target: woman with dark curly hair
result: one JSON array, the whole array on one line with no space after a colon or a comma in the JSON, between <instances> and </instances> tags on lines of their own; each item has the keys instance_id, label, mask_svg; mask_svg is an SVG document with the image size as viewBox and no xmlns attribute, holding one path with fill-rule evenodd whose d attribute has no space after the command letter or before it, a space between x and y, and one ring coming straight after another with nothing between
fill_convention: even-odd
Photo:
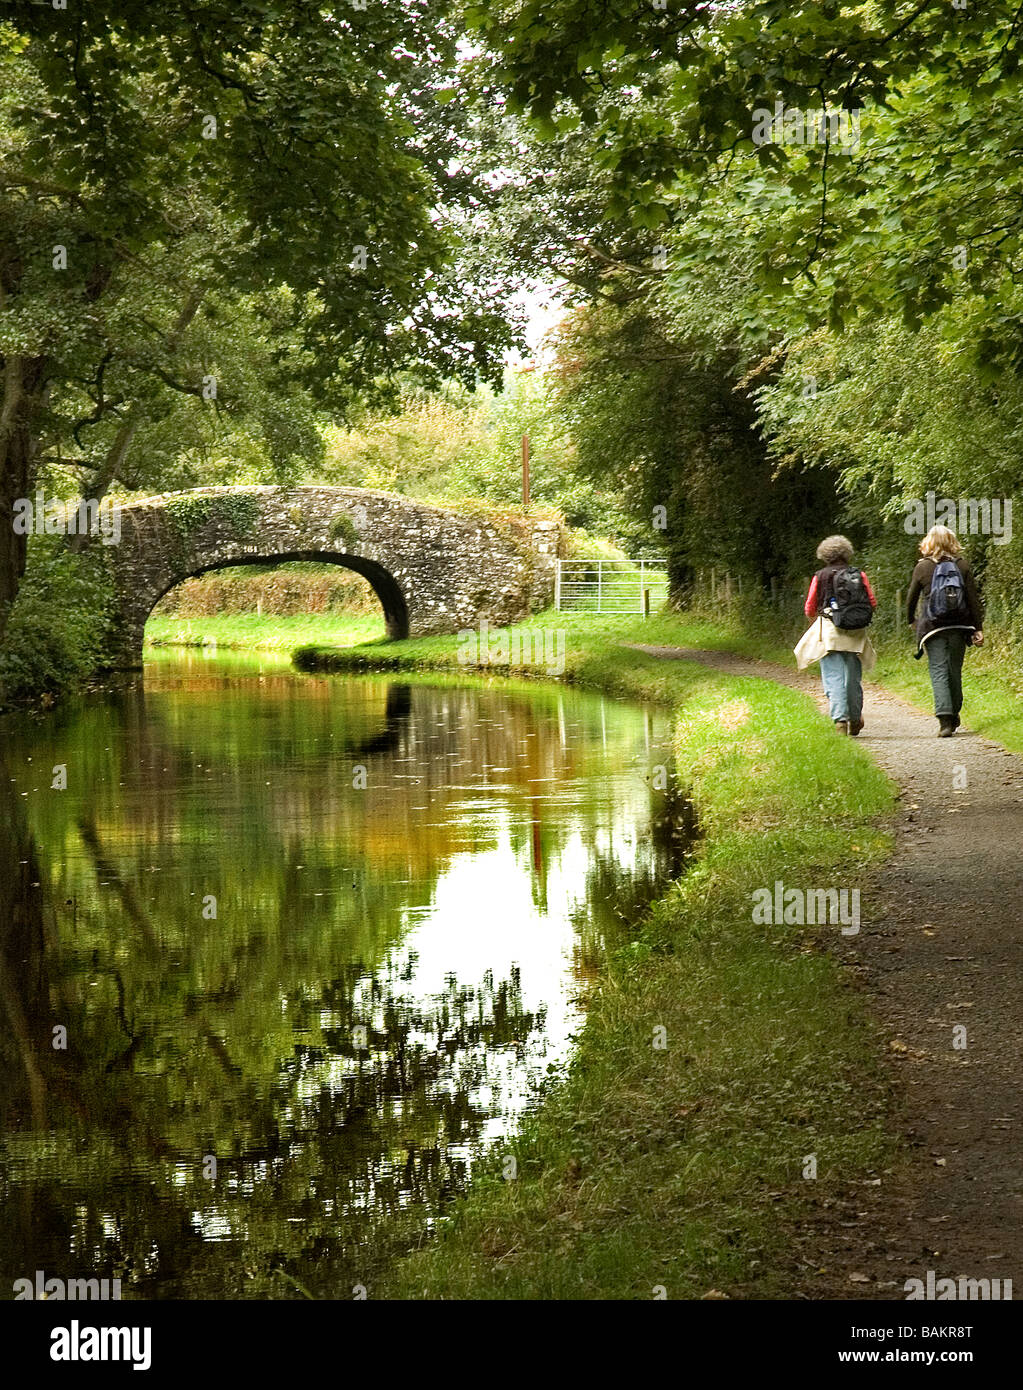
<instances>
[{"instance_id":1,"label":"woman with dark curly hair","mask_svg":"<svg viewBox=\"0 0 1023 1390\"><path fill-rule=\"evenodd\" d=\"M814 660L819 660L822 683L837 733L858 736L863 727L862 669L873 667L876 658L866 630L876 607L876 601L865 573L852 565L853 546L845 536L833 535L820 542L816 553L823 566L813 577L804 606L805 616L816 620L795 649L800 670Z\"/></svg>"}]
</instances>

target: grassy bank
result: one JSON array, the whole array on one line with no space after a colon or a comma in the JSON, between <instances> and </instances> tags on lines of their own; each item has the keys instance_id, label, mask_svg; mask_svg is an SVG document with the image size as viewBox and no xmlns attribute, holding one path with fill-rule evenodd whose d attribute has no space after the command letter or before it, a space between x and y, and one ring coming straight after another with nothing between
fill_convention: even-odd
<instances>
[{"instance_id":1,"label":"grassy bank","mask_svg":"<svg viewBox=\"0 0 1023 1390\"><path fill-rule=\"evenodd\" d=\"M398 1264L380 1295L423 1298L652 1298L660 1285L670 1298L699 1298L714 1288L734 1296L786 1296L799 1279L793 1242L815 1203L880 1172L893 1156L885 1129L885 1092L877 1059L881 1051L857 994L845 986L842 969L824 947L839 929L755 925L751 893L780 879L788 886L850 885L886 852L891 789L864 751L838 738L805 696L761 681L724 678L690 663L660 662L619 645L623 639L709 645L713 633L672 619L580 621L554 615L566 632L566 678L626 698L667 701L679 710L674 749L698 810L703 838L692 866L610 959L594 992L574 1063L515 1140L485 1163L478 1180L423 1249ZM457 667L455 638L435 638L333 654L301 654L306 665ZM803 1179L804 1160L816 1154L817 1180ZM509 1153L517 1160L514 1180L503 1177Z\"/></svg>"},{"instance_id":2,"label":"grassy bank","mask_svg":"<svg viewBox=\"0 0 1023 1390\"><path fill-rule=\"evenodd\" d=\"M968 649L964 667L964 725L1016 752L1023 752L1023 663L1018 646L996 622L986 626L984 647ZM720 612L700 620L689 618L678 624L679 644L727 649L792 666L791 648L806 626L803 619L780 621L765 613ZM872 638L878 653L878 664L865 683L881 685L926 713L934 711L926 657L915 660L916 641L910 629L904 625L896 632L890 626L872 629ZM675 619L666 619L669 628Z\"/></svg>"},{"instance_id":3,"label":"grassy bank","mask_svg":"<svg viewBox=\"0 0 1023 1390\"><path fill-rule=\"evenodd\" d=\"M309 643L328 643L340 647L371 641L383 634L383 622L379 615L315 614L289 616L251 613L222 613L188 618L153 614L146 625L146 643L162 646L216 646L226 649L244 649L289 652Z\"/></svg>"},{"instance_id":4,"label":"grassy bank","mask_svg":"<svg viewBox=\"0 0 1023 1390\"><path fill-rule=\"evenodd\" d=\"M599 685L606 690L621 676L624 691L634 680L613 664L601 679L596 667L604 657L617 653L623 643L638 642L651 644L704 646L724 650L748 650L752 655L758 644L749 640L743 646L736 631L704 620L688 621L676 615L655 616L645 621L635 616L601 616L548 610L507 631L514 632L564 632L565 680ZM313 643L295 652L296 663L307 670L335 671L460 669L484 676L488 674L550 679L546 661L502 662L496 659L496 641L491 644L491 662L478 667L460 662L461 645L457 637L445 635L410 639L398 642L382 639L339 652L326 644ZM659 685L651 672L650 679L656 687L652 698L667 698L667 688L658 696Z\"/></svg>"}]
</instances>

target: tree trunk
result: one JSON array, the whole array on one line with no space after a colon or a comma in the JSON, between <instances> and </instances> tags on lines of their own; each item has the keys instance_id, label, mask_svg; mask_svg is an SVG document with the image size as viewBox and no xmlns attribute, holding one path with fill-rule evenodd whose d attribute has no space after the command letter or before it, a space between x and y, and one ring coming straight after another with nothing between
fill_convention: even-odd
<instances>
[{"instance_id":1,"label":"tree trunk","mask_svg":"<svg viewBox=\"0 0 1023 1390\"><path fill-rule=\"evenodd\" d=\"M78 503L79 507L90 502L101 502L119 473L141 420L138 408L134 407L128 418L120 427L102 465L91 483L83 489ZM89 534L78 529L68 537L68 548L74 552L82 552L89 540Z\"/></svg>"},{"instance_id":2,"label":"tree trunk","mask_svg":"<svg viewBox=\"0 0 1023 1390\"><path fill-rule=\"evenodd\" d=\"M3 403L0 409L0 643L4 636L11 607L17 595L25 569L27 536L14 533L14 503L21 498L31 498L35 483L37 449L34 430L42 404L42 387L45 371L45 360L40 358L27 359L13 354L2 361Z\"/></svg>"},{"instance_id":3,"label":"tree trunk","mask_svg":"<svg viewBox=\"0 0 1023 1390\"><path fill-rule=\"evenodd\" d=\"M129 409L119 428L103 462L90 483L82 488L79 503L101 502L114 482L122 479L122 469L136 433L145 420L140 404L136 401ZM167 338L168 351L176 351L182 337L198 310L205 292L205 287L198 287L190 292ZM89 536L77 530L68 540L68 547L75 552L81 552L88 542Z\"/></svg>"}]
</instances>

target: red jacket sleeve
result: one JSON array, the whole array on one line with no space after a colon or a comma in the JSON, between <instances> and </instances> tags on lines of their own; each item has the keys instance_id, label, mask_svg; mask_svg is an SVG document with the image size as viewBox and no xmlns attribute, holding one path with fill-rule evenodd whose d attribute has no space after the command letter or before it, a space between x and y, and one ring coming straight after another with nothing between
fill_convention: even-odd
<instances>
[{"instance_id":1,"label":"red jacket sleeve","mask_svg":"<svg viewBox=\"0 0 1023 1390\"><path fill-rule=\"evenodd\" d=\"M862 578L872 607L876 609L877 605L877 602L872 590L868 579L865 573L861 571Z\"/></svg>"},{"instance_id":2,"label":"red jacket sleeve","mask_svg":"<svg viewBox=\"0 0 1023 1390\"><path fill-rule=\"evenodd\" d=\"M811 618L817 615L817 593L818 579L816 574L812 580L804 606L804 612L807 617Z\"/></svg>"}]
</instances>

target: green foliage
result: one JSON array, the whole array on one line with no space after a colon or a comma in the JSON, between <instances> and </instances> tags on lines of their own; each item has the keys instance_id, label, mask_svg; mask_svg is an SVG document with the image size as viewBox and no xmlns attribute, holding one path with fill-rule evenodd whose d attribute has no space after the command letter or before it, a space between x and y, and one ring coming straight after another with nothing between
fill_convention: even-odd
<instances>
[{"instance_id":1,"label":"green foliage","mask_svg":"<svg viewBox=\"0 0 1023 1390\"><path fill-rule=\"evenodd\" d=\"M926 495L1011 497L1018 481L1023 406L1017 362L1023 306L1015 284L1020 228L1014 94L1019 35L981 13L884 4L691 7L649 13L624 1L607 5L500 6L473 12L482 32L505 37L485 66L514 109L532 114L543 138L524 141L514 233L568 278L588 307L570 316L563 338L557 402L584 477L619 490L638 523L661 504L676 588L711 565L760 586L773 578L791 586L815 567L814 548L822 533L840 528L850 534L887 590L886 616L914 561L916 542L902 527L904 501ZM777 100L789 107L841 106L860 110L859 149L752 143L752 109ZM968 549L1003 608L1011 610L1023 588L1014 548L973 541ZM894 50L885 45L892 26L901 33Z\"/></svg>"},{"instance_id":2,"label":"green foliage","mask_svg":"<svg viewBox=\"0 0 1023 1390\"><path fill-rule=\"evenodd\" d=\"M309 375L328 381L343 362L347 376L368 383L406 359L442 362L472 380L488 366L489 334L506 343L500 319L467 281L459 294L444 273L460 248L454 213L472 194L484 206L489 200L471 167L472 135L458 107L441 113L432 97L452 72L459 33L440 4L412 9L375 5L337 20L309 0L282 7L215 0L204 8L201 44L192 18L173 3L101 11L84 6L74 25L49 8L20 4L2 33L6 99L0 131L7 136L8 174L3 183L18 224L49 222L39 247L63 239L72 251L63 283L35 254L18 289L64 309L66 340L84 347L95 332L78 296L125 290L120 277L142 258L148 279L164 287L185 271L177 256L186 241L201 260L186 282L251 295L256 306L265 287L291 287L293 322L302 322L306 345L323 349L307 363ZM461 155L458 177L439 173L455 150ZM160 367L159 344L150 332L148 366ZM350 268L358 243L368 252L364 271ZM143 305L131 305L135 326L142 329ZM469 312L450 314L452 293ZM50 344L60 361L65 343Z\"/></svg>"},{"instance_id":3,"label":"green foliage","mask_svg":"<svg viewBox=\"0 0 1023 1390\"><path fill-rule=\"evenodd\" d=\"M200 495L195 497L185 497L177 498L167 504L165 510L182 542L188 542L195 532L209 520L213 511L213 497Z\"/></svg>"},{"instance_id":4,"label":"green foliage","mask_svg":"<svg viewBox=\"0 0 1023 1390\"><path fill-rule=\"evenodd\" d=\"M366 579L342 565L310 562L290 562L282 565L265 564L232 566L188 578L168 592L154 609L154 615L172 615L190 619L215 615L261 614L269 616L292 616L321 614L380 613L380 602Z\"/></svg>"},{"instance_id":5,"label":"green foliage","mask_svg":"<svg viewBox=\"0 0 1023 1390\"><path fill-rule=\"evenodd\" d=\"M540 7L508 1L469 11L493 46L488 75L513 110L529 112L542 139L568 146L581 119L600 176L606 176L608 217L635 230L682 227L669 271L691 282L729 268L737 238L754 247L751 266L761 299L772 327L845 322L860 313L904 315L910 327L951 300L962 286L990 300L1013 279L1023 231L1017 139L1019 25L985 6L909 5L893 0L821 5L818 0L756 0L731 7L673 3L659 11L636 0L562 0ZM862 111L860 147L851 153L823 144L753 143L754 112L778 101L788 108ZM991 350L1010 356L1019 350L1015 323L991 324ZM952 257L957 246L969 251L964 267Z\"/></svg>"},{"instance_id":6,"label":"green foliage","mask_svg":"<svg viewBox=\"0 0 1023 1390\"><path fill-rule=\"evenodd\" d=\"M522 435L529 434L530 498L540 504L558 506L563 492L575 483L574 450L559 415L551 409L549 386L542 372L511 369L507 374L504 392L488 397L482 420L483 436L467 449L455 476L463 491L511 507L522 505Z\"/></svg>"},{"instance_id":7,"label":"green foliage","mask_svg":"<svg viewBox=\"0 0 1023 1390\"><path fill-rule=\"evenodd\" d=\"M577 453L547 373L511 369L506 374L504 390L499 394L483 386L472 394L449 382L441 393L423 393L407 382L398 413L369 412L349 430L327 430L326 479L334 483L396 491L443 505L484 503L490 508L520 511L522 503L522 435L530 435L530 497L534 506L562 512L568 524L610 538L631 548L651 544L619 497L617 477L599 484L579 471Z\"/></svg>"},{"instance_id":8,"label":"green foliage","mask_svg":"<svg viewBox=\"0 0 1023 1390\"><path fill-rule=\"evenodd\" d=\"M0 660L0 705L32 703L41 699L45 704L76 690L96 676L107 658L115 611L113 586L103 548L95 544L79 555L71 552L60 537L33 538L29 545L31 565L10 617Z\"/></svg>"},{"instance_id":9,"label":"green foliage","mask_svg":"<svg viewBox=\"0 0 1023 1390\"><path fill-rule=\"evenodd\" d=\"M189 542L197 531L210 521L228 524L239 539L250 537L260 513L260 500L256 495L243 493L224 493L226 494L187 496L174 499L166 504L166 511L181 541Z\"/></svg>"},{"instance_id":10,"label":"green foliage","mask_svg":"<svg viewBox=\"0 0 1023 1390\"><path fill-rule=\"evenodd\" d=\"M221 496L217 499L216 516L228 521L239 538L251 537L257 519L260 515L261 505L259 498L250 494L230 494Z\"/></svg>"},{"instance_id":11,"label":"green foliage","mask_svg":"<svg viewBox=\"0 0 1023 1390\"><path fill-rule=\"evenodd\" d=\"M334 539L340 541L345 551L351 551L358 545L359 541L358 533L354 524L346 512L339 512L332 518L328 530L330 536Z\"/></svg>"},{"instance_id":12,"label":"green foliage","mask_svg":"<svg viewBox=\"0 0 1023 1390\"><path fill-rule=\"evenodd\" d=\"M870 508L885 518L903 514L903 502L933 489L939 496L987 496L1011 491L1018 477L1023 435L1023 379L1009 372L992 381L976 362L975 345L982 325L975 305L959 300L914 332L894 319L882 319L838 334L821 329L788 342L783 370L760 393L760 417L780 462L796 456L815 461L827 459L841 466L848 490L869 499Z\"/></svg>"},{"instance_id":13,"label":"green foliage","mask_svg":"<svg viewBox=\"0 0 1023 1390\"><path fill-rule=\"evenodd\" d=\"M424 382L498 380L504 353L518 338L507 276L479 273L470 244L476 219L486 221L494 202L485 136L461 105L442 107L433 98L452 81L462 29L446 4L344 6L338 15L309 0L284 5L210 0L201 21L168 0L108 7L75 3L70 11L26 2L5 5L0 35L0 379L5 408L0 438L0 515L35 486L40 465L67 467L82 492L155 491L229 481L289 481L319 460L318 409L344 416L360 401L390 399L394 375L414 363ZM0 633L23 570L24 541L0 526Z\"/></svg>"},{"instance_id":14,"label":"green foliage","mask_svg":"<svg viewBox=\"0 0 1023 1390\"><path fill-rule=\"evenodd\" d=\"M742 380L748 357L727 340L712 344L680 333L639 306L625 310L602 306L578 314L566 323L559 344L556 402L577 447L581 474L618 490L649 545L666 545L674 588L683 591L700 568L718 565L761 584L787 571L806 539L807 526L830 528L836 512L833 477L826 471L776 474L756 425L755 398Z\"/></svg>"},{"instance_id":15,"label":"green foliage","mask_svg":"<svg viewBox=\"0 0 1023 1390\"><path fill-rule=\"evenodd\" d=\"M841 334L822 328L787 343L783 367L758 393L759 418L781 477L808 464L838 470L845 529L861 543L874 580L889 597L906 588L919 537L905 531L906 505L932 491L937 497L1011 500L1018 486L1023 435L1023 379L1009 371L992 380L977 361L976 345L984 314L976 302L959 299L914 331L895 318L859 324ZM1023 635L1015 616L1023 599L1023 564L1018 543L998 544L992 536L962 534L961 539L994 604L994 617Z\"/></svg>"}]
</instances>

